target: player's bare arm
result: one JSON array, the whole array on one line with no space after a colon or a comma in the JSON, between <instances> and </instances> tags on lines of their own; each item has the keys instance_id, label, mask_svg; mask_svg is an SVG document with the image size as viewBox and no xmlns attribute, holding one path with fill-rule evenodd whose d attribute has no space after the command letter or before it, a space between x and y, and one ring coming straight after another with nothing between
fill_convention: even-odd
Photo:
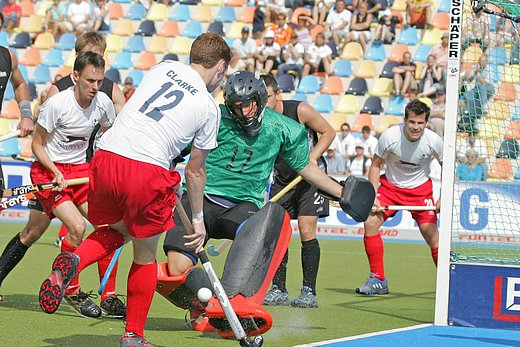
<instances>
[{"instance_id":1,"label":"player's bare arm","mask_svg":"<svg viewBox=\"0 0 520 347\"><path fill-rule=\"evenodd\" d=\"M369 170L368 177L369 180L375 188L376 192L379 186L380 182L381 169L385 162L385 160L377 155L375 153ZM376 198L374 202L374 208L376 211L379 209L380 205L379 201L376 195Z\"/></svg>"},{"instance_id":2,"label":"player's bare arm","mask_svg":"<svg viewBox=\"0 0 520 347\"><path fill-rule=\"evenodd\" d=\"M18 102L21 113L21 119L18 125L17 124L17 129L20 130L20 136L24 137L30 134L34 129L34 125L32 112L31 108L30 97L28 86L21 73L18 67L18 61L16 55L9 51L11 56L12 73L11 77L11 81L17 102Z\"/></svg>"},{"instance_id":3,"label":"player's bare arm","mask_svg":"<svg viewBox=\"0 0 520 347\"><path fill-rule=\"evenodd\" d=\"M123 93L116 83L114 83L113 86L112 94L112 98L114 106L116 112L116 116L121 111L125 104L125 98Z\"/></svg>"},{"instance_id":4,"label":"player's bare arm","mask_svg":"<svg viewBox=\"0 0 520 347\"><path fill-rule=\"evenodd\" d=\"M308 104L303 102L298 105L297 113L301 123L307 126L318 133L319 138L314 148L310 153L310 158L315 164L318 158L323 155L335 138L336 134L334 129L323 116Z\"/></svg>"},{"instance_id":5,"label":"player's bare arm","mask_svg":"<svg viewBox=\"0 0 520 347\"><path fill-rule=\"evenodd\" d=\"M55 175L53 182L57 182L58 186L52 190L62 191L67 185L63 175L53 163L44 147L47 141L50 134L47 132L48 131L37 123L33 137L32 146L32 151L36 158L41 164Z\"/></svg>"},{"instance_id":6,"label":"player's bare arm","mask_svg":"<svg viewBox=\"0 0 520 347\"><path fill-rule=\"evenodd\" d=\"M342 193L342 186L328 176L314 163L314 162L310 161L299 173L302 177L305 180L319 189L337 198L341 197Z\"/></svg>"}]
</instances>

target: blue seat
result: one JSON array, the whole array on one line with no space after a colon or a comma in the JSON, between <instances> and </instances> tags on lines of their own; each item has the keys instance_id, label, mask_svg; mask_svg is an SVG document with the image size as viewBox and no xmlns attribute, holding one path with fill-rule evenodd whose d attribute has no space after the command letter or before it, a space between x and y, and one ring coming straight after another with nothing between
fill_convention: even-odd
<instances>
[{"instance_id":1,"label":"blue seat","mask_svg":"<svg viewBox=\"0 0 520 347\"><path fill-rule=\"evenodd\" d=\"M27 82L28 86L31 101L32 101L38 98L38 92L35 84L31 82Z\"/></svg>"},{"instance_id":2,"label":"blue seat","mask_svg":"<svg viewBox=\"0 0 520 347\"><path fill-rule=\"evenodd\" d=\"M490 21L489 26L489 31L492 32L496 32L496 26L497 22L496 17L498 16L496 16L492 15L494 16L489 16Z\"/></svg>"},{"instance_id":3,"label":"blue seat","mask_svg":"<svg viewBox=\"0 0 520 347\"><path fill-rule=\"evenodd\" d=\"M393 115L401 116L404 115L404 111L407 103L407 101L404 97L400 96L399 97L395 97L391 99L388 107L385 112L386 114Z\"/></svg>"},{"instance_id":4,"label":"blue seat","mask_svg":"<svg viewBox=\"0 0 520 347\"><path fill-rule=\"evenodd\" d=\"M491 75L492 82L497 83L499 82L500 77L497 65L489 63L484 68L486 72L490 77Z\"/></svg>"},{"instance_id":5,"label":"blue seat","mask_svg":"<svg viewBox=\"0 0 520 347\"><path fill-rule=\"evenodd\" d=\"M234 22L236 19L236 15L234 7L228 6L225 6L221 7L215 19L221 22L228 23Z\"/></svg>"},{"instance_id":6,"label":"blue seat","mask_svg":"<svg viewBox=\"0 0 520 347\"><path fill-rule=\"evenodd\" d=\"M36 67L31 78L30 77L29 81L36 84L45 84L50 82L51 81L51 77L50 68L47 66L41 65Z\"/></svg>"},{"instance_id":7,"label":"blue seat","mask_svg":"<svg viewBox=\"0 0 520 347\"><path fill-rule=\"evenodd\" d=\"M318 112L323 113L329 113L333 111L334 109L334 103L331 95L329 94L319 94L314 101L313 105L312 105L314 109Z\"/></svg>"},{"instance_id":8,"label":"blue seat","mask_svg":"<svg viewBox=\"0 0 520 347\"><path fill-rule=\"evenodd\" d=\"M20 147L19 142L17 138L12 138L5 141L1 142L0 143L0 156L5 156L9 157L18 155L20 151Z\"/></svg>"},{"instance_id":9,"label":"blue seat","mask_svg":"<svg viewBox=\"0 0 520 347\"><path fill-rule=\"evenodd\" d=\"M419 38L417 28L412 26L409 26L401 31L401 33L396 43L398 44L417 45L420 39Z\"/></svg>"},{"instance_id":10,"label":"blue seat","mask_svg":"<svg viewBox=\"0 0 520 347\"><path fill-rule=\"evenodd\" d=\"M358 77L353 79L352 80L345 94L361 95L365 95L368 91L368 86L366 80L363 78Z\"/></svg>"},{"instance_id":11,"label":"blue seat","mask_svg":"<svg viewBox=\"0 0 520 347\"><path fill-rule=\"evenodd\" d=\"M53 67L60 67L64 64L63 54L62 50L54 48L47 53L47 55L43 61L42 64L46 66Z\"/></svg>"},{"instance_id":12,"label":"blue seat","mask_svg":"<svg viewBox=\"0 0 520 347\"><path fill-rule=\"evenodd\" d=\"M119 70L116 68L111 68L105 71L105 77L106 77L112 81L117 84L120 84L121 82L121 78Z\"/></svg>"},{"instance_id":13,"label":"blue seat","mask_svg":"<svg viewBox=\"0 0 520 347\"><path fill-rule=\"evenodd\" d=\"M224 39L227 45L232 48L234 43L234 41L235 39L227 37L224 37Z\"/></svg>"},{"instance_id":14,"label":"blue seat","mask_svg":"<svg viewBox=\"0 0 520 347\"><path fill-rule=\"evenodd\" d=\"M6 101L11 100L15 98L14 90L11 83L7 83L6 91L5 92L4 97L4 101Z\"/></svg>"},{"instance_id":15,"label":"blue seat","mask_svg":"<svg viewBox=\"0 0 520 347\"><path fill-rule=\"evenodd\" d=\"M132 61L131 53L126 51L124 51L118 53L115 58L111 65L112 68L121 69L128 69L133 67L134 65Z\"/></svg>"},{"instance_id":16,"label":"blue seat","mask_svg":"<svg viewBox=\"0 0 520 347\"><path fill-rule=\"evenodd\" d=\"M210 23L207 29L207 32L215 33L216 34L223 37L225 35L223 23L219 21L215 21L211 23Z\"/></svg>"},{"instance_id":17,"label":"blue seat","mask_svg":"<svg viewBox=\"0 0 520 347\"><path fill-rule=\"evenodd\" d=\"M63 33L65 34L61 35L55 47L55 48L63 50L73 50L75 49L76 35L75 35L71 33Z\"/></svg>"},{"instance_id":18,"label":"blue seat","mask_svg":"<svg viewBox=\"0 0 520 347\"><path fill-rule=\"evenodd\" d=\"M147 9L140 3L138 2L134 2L128 9L124 17L125 18L133 20L141 20L145 17L147 13Z\"/></svg>"},{"instance_id":19,"label":"blue seat","mask_svg":"<svg viewBox=\"0 0 520 347\"><path fill-rule=\"evenodd\" d=\"M310 75L306 75L308 76L303 76L301 80L297 89L297 92L309 94L313 94L319 92L320 88L320 84L319 80L316 76Z\"/></svg>"},{"instance_id":20,"label":"blue seat","mask_svg":"<svg viewBox=\"0 0 520 347\"><path fill-rule=\"evenodd\" d=\"M0 31L0 46L8 47L9 45L9 37L6 31Z\"/></svg>"},{"instance_id":21,"label":"blue seat","mask_svg":"<svg viewBox=\"0 0 520 347\"><path fill-rule=\"evenodd\" d=\"M143 20L140 24L138 29L136 33L136 35L147 36L147 37L152 36L156 33L156 30L154 21L148 20Z\"/></svg>"},{"instance_id":22,"label":"blue seat","mask_svg":"<svg viewBox=\"0 0 520 347\"><path fill-rule=\"evenodd\" d=\"M28 71L26 66L18 64L20 65L18 67L22 76L26 81L29 80L29 76Z\"/></svg>"},{"instance_id":23,"label":"blue seat","mask_svg":"<svg viewBox=\"0 0 520 347\"><path fill-rule=\"evenodd\" d=\"M297 92L293 95L292 100L301 101L307 103L308 103L308 99L306 94Z\"/></svg>"},{"instance_id":24,"label":"blue seat","mask_svg":"<svg viewBox=\"0 0 520 347\"><path fill-rule=\"evenodd\" d=\"M190 20L191 16L189 7L185 4L181 4L179 5L173 9L172 13L169 18L170 20L174 20L178 22L184 22Z\"/></svg>"},{"instance_id":25,"label":"blue seat","mask_svg":"<svg viewBox=\"0 0 520 347\"><path fill-rule=\"evenodd\" d=\"M128 4L129 4L133 1L131 0L114 0L115 3Z\"/></svg>"},{"instance_id":26,"label":"blue seat","mask_svg":"<svg viewBox=\"0 0 520 347\"><path fill-rule=\"evenodd\" d=\"M291 92L295 90L295 79L293 75L287 74L283 74L279 76L278 76L277 80L279 89L282 92Z\"/></svg>"},{"instance_id":27,"label":"blue seat","mask_svg":"<svg viewBox=\"0 0 520 347\"><path fill-rule=\"evenodd\" d=\"M32 40L28 32L20 32L16 34L16 35L13 42L10 46L10 47L19 48L26 48L32 45Z\"/></svg>"},{"instance_id":28,"label":"blue seat","mask_svg":"<svg viewBox=\"0 0 520 347\"><path fill-rule=\"evenodd\" d=\"M138 87L141 82L144 76L144 74L142 70L137 70L133 69L128 72L127 77L131 77L133 79L133 83L134 87Z\"/></svg>"},{"instance_id":29,"label":"blue seat","mask_svg":"<svg viewBox=\"0 0 520 347\"><path fill-rule=\"evenodd\" d=\"M124 51L135 53L143 52L146 50L144 42L143 36L137 35L133 35L128 41L124 49Z\"/></svg>"},{"instance_id":30,"label":"blue seat","mask_svg":"<svg viewBox=\"0 0 520 347\"><path fill-rule=\"evenodd\" d=\"M383 103L380 97L376 96L371 96L366 99L362 109L361 112L364 113L375 114L379 114L383 112L384 110Z\"/></svg>"},{"instance_id":31,"label":"blue seat","mask_svg":"<svg viewBox=\"0 0 520 347\"><path fill-rule=\"evenodd\" d=\"M425 63L432 47L433 46L427 45L419 45L421 46L417 47L413 60L415 62L421 62Z\"/></svg>"},{"instance_id":32,"label":"blue seat","mask_svg":"<svg viewBox=\"0 0 520 347\"><path fill-rule=\"evenodd\" d=\"M392 73L393 68L399 64L398 62L390 61L384 64L381 74L378 76L381 78L388 78L392 79L394 74Z\"/></svg>"},{"instance_id":33,"label":"blue seat","mask_svg":"<svg viewBox=\"0 0 520 347\"><path fill-rule=\"evenodd\" d=\"M520 104L518 103L514 106L514 110L512 112L512 116L511 120L513 121L517 121L520 120Z\"/></svg>"},{"instance_id":34,"label":"blue seat","mask_svg":"<svg viewBox=\"0 0 520 347\"><path fill-rule=\"evenodd\" d=\"M442 0L440 5L438 9L437 8L437 12L440 12L449 13L451 8L451 0ZM491 16L489 17L493 17L495 16Z\"/></svg>"},{"instance_id":35,"label":"blue seat","mask_svg":"<svg viewBox=\"0 0 520 347\"><path fill-rule=\"evenodd\" d=\"M514 65L515 64L520 64L520 41L515 41L512 46L510 54L511 54L510 59L510 64Z\"/></svg>"},{"instance_id":36,"label":"blue seat","mask_svg":"<svg viewBox=\"0 0 520 347\"><path fill-rule=\"evenodd\" d=\"M191 21L186 24L186 25L184 29L181 33L180 35L183 36L190 38L196 38L202 34L202 24L198 21Z\"/></svg>"},{"instance_id":37,"label":"blue seat","mask_svg":"<svg viewBox=\"0 0 520 347\"><path fill-rule=\"evenodd\" d=\"M375 43L370 46L364 56L365 59L376 61L385 61L387 57L385 49L383 44Z\"/></svg>"},{"instance_id":38,"label":"blue seat","mask_svg":"<svg viewBox=\"0 0 520 347\"><path fill-rule=\"evenodd\" d=\"M505 65L507 60L506 56L506 52L504 47L493 47L489 49L488 56L488 64L503 65Z\"/></svg>"},{"instance_id":39,"label":"blue seat","mask_svg":"<svg viewBox=\"0 0 520 347\"><path fill-rule=\"evenodd\" d=\"M353 73L353 69L351 61L346 59L337 59L334 65L333 70L334 75L341 77L350 77Z\"/></svg>"}]
</instances>

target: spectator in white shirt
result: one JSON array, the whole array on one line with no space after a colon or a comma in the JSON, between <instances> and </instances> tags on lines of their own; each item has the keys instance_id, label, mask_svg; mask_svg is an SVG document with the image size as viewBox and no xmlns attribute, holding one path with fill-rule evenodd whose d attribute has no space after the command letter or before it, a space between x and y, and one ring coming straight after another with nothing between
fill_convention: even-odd
<instances>
[{"instance_id":1,"label":"spectator in white shirt","mask_svg":"<svg viewBox=\"0 0 520 347\"><path fill-rule=\"evenodd\" d=\"M364 154L366 149L362 143L358 143L355 148L355 155L350 158L347 162L347 174L349 174L360 177L363 176L367 176L372 160Z\"/></svg>"},{"instance_id":2,"label":"spectator in white shirt","mask_svg":"<svg viewBox=\"0 0 520 347\"><path fill-rule=\"evenodd\" d=\"M81 35L84 32L91 30L93 26L93 24L90 20L91 9L89 3L85 2L82 0L74 0L69 3L67 14L67 20L64 24L68 32L76 32L77 36Z\"/></svg>"},{"instance_id":3,"label":"spectator in white shirt","mask_svg":"<svg viewBox=\"0 0 520 347\"><path fill-rule=\"evenodd\" d=\"M241 38L235 39L233 43L233 47L236 51L237 55L240 56L246 65L247 70L254 73L254 58L257 50L256 41L249 37L250 33L249 27L243 27L241 33Z\"/></svg>"},{"instance_id":4,"label":"spectator in white shirt","mask_svg":"<svg viewBox=\"0 0 520 347\"><path fill-rule=\"evenodd\" d=\"M279 65L278 70L278 76L282 75L287 73L287 71L293 70L297 72L299 80L302 76L303 62L303 57L305 49L303 45L298 42L298 36L294 31L291 36L291 40L286 44L282 47L282 55L285 63Z\"/></svg>"},{"instance_id":5,"label":"spectator in white shirt","mask_svg":"<svg viewBox=\"0 0 520 347\"><path fill-rule=\"evenodd\" d=\"M334 142L329 146L325 156L325 161L327 165L327 174L332 175L346 175L345 168L346 168L344 159L342 158L340 154L336 153L336 146Z\"/></svg>"},{"instance_id":6,"label":"spectator in white shirt","mask_svg":"<svg viewBox=\"0 0 520 347\"><path fill-rule=\"evenodd\" d=\"M334 141L335 146L342 158L347 159L354 155L355 151L356 141L354 137L350 132L350 126L348 123L344 123L340 126L341 131L336 137Z\"/></svg>"},{"instance_id":7,"label":"spectator in white shirt","mask_svg":"<svg viewBox=\"0 0 520 347\"><path fill-rule=\"evenodd\" d=\"M269 74L273 69L277 69L280 62L279 59L281 51L280 45L273 40L275 36L273 31L268 30L265 34L263 39L264 43L258 47L256 58L256 67L258 71L262 74Z\"/></svg>"},{"instance_id":8,"label":"spectator in white shirt","mask_svg":"<svg viewBox=\"0 0 520 347\"><path fill-rule=\"evenodd\" d=\"M331 73L332 54L332 50L329 46L325 44L325 36L323 33L319 33L316 37L316 43L309 46L304 56L304 64L302 76L306 76L315 72L325 72L327 76Z\"/></svg>"},{"instance_id":9,"label":"spectator in white shirt","mask_svg":"<svg viewBox=\"0 0 520 347\"><path fill-rule=\"evenodd\" d=\"M362 127L362 137L357 140L364 146L365 151L364 153L368 158L372 159L376 149L378 141L372 134L371 136L371 128L366 125Z\"/></svg>"},{"instance_id":10,"label":"spectator in white shirt","mask_svg":"<svg viewBox=\"0 0 520 347\"><path fill-rule=\"evenodd\" d=\"M325 24L325 30L331 38L331 40L337 47L343 37L344 39L349 31L351 21L352 13L348 10L346 8L345 0L336 0L335 4L335 8L330 10L328 14L327 21Z\"/></svg>"}]
</instances>

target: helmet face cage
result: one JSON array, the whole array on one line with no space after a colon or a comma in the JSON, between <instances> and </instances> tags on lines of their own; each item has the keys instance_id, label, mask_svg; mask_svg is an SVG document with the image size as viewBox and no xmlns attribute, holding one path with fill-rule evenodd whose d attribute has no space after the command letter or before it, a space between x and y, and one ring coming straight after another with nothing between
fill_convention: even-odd
<instances>
[{"instance_id":1,"label":"helmet face cage","mask_svg":"<svg viewBox=\"0 0 520 347\"><path fill-rule=\"evenodd\" d=\"M267 90L263 81L255 77L252 73L245 71L240 71L231 75L228 79L225 85L224 92L225 105L233 118L242 129L245 130L248 136L256 136L260 130L261 123L264 110L267 103ZM247 114L243 115L243 109L253 103L257 104L253 116Z\"/></svg>"}]
</instances>

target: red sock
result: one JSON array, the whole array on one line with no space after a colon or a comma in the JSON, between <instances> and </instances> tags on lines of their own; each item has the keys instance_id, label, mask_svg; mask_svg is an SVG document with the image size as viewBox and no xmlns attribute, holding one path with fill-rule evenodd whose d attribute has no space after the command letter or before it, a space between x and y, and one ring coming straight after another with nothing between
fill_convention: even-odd
<instances>
[{"instance_id":1,"label":"red sock","mask_svg":"<svg viewBox=\"0 0 520 347\"><path fill-rule=\"evenodd\" d=\"M124 240L121 234L115 230L107 226L98 228L85 239L77 249L75 253L80 257L80 263L78 267L78 272L82 271L86 267L106 257L114 252L118 248L123 245Z\"/></svg>"},{"instance_id":2,"label":"red sock","mask_svg":"<svg viewBox=\"0 0 520 347\"><path fill-rule=\"evenodd\" d=\"M109 277L104 290L101 296L102 301L106 300L107 297L115 295L116 280L116 276L118 268L118 262L117 260ZM114 255L114 251L111 254L103 258L98 261L98 269L100 281L100 284Z\"/></svg>"},{"instance_id":3,"label":"red sock","mask_svg":"<svg viewBox=\"0 0 520 347\"><path fill-rule=\"evenodd\" d=\"M67 235L68 231L67 227L63 224L62 225L59 231L58 236L58 237L63 238Z\"/></svg>"},{"instance_id":4,"label":"red sock","mask_svg":"<svg viewBox=\"0 0 520 347\"><path fill-rule=\"evenodd\" d=\"M70 295L75 294L76 292L79 288L79 273L80 271L78 269L78 276L77 276L70 282L69 286L65 289L65 294ZM65 237L62 241L61 250L63 252L69 252L74 253L77 248L72 246L67 240Z\"/></svg>"},{"instance_id":5,"label":"red sock","mask_svg":"<svg viewBox=\"0 0 520 347\"><path fill-rule=\"evenodd\" d=\"M368 257L371 272L375 275L375 277L383 281L385 280L384 267L384 247L380 232L375 235L371 236L364 235L364 240L365 250Z\"/></svg>"},{"instance_id":6,"label":"red sock","mask_svg":"<svg viewBox=\"0 0 520 347\"><path fill-rule=\"evenodd\" d=\"M144 329L148 312L151 305L157 282L157 264L156 262L144 265L137 264L134 262L131 267L128 277L127 288L127 309L126 332L132 332L140 336L144 336Z\"/></svg>"},{"instance_id":7,"label":"red sock","mask_svg":"<svg viewBox=\"0 0 520 347\"><path fill-rule=\"evenodd\" d=\"M431 254L434 262L437 267L438 257L438 247L435 248L432 248L431 250Z\"/></svg>"}]
</instances>

